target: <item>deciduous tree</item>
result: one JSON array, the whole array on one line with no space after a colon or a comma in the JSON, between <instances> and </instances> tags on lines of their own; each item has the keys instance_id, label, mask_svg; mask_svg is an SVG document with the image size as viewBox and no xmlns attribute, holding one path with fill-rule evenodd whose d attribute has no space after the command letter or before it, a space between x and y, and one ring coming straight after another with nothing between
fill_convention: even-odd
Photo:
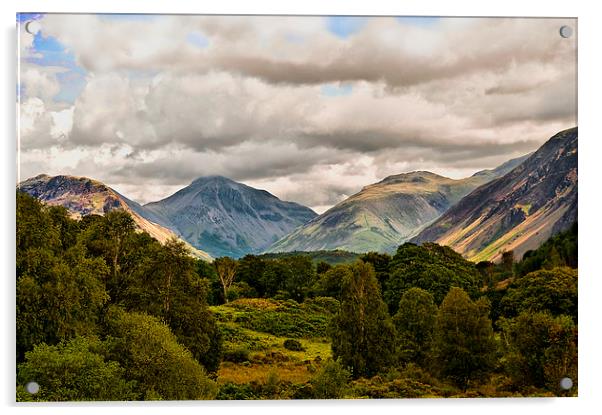
<instances>
[{"instance_id":1,"label":"deciduous tree","mask_svg":"<svg viewBox=\"0 0 602 415\"><path fill-rule=\"evenodd\" d=\"M340 358L343 366L351 368L352 376L356 378L363 376L370 377L387 367L393 362L395 346L395 330L381 297L378 283L372 265L359 261L349 267L350 272L346 274L342 283L341 300L341 308L333 320L332 343L333 354L335 359Z\"/></svg>"}]
</instances>

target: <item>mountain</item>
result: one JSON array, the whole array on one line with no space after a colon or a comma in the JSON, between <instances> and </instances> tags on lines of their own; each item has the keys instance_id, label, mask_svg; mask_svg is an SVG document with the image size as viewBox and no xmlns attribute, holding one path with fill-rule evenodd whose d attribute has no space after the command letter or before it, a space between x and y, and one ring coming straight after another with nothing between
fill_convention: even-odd
<instances>
[{"instance_id":1,"label":"mountain","mask_svg":"<svg viewBox=\"0 0 602 415\"><path fill-rule=\"evenodd\" d=\"M475 261L499 259L502 251L514 250L515 256L520 257L528 250L534 249L551 236L570 227L577 219L577 152L578 128L573 128L557 133L520 165L505 175L476 189L419 234L411 241L417 243L432 241L449 246L466 257Z\"/></svg>"},{"instance_id":2,"label":"mountain","mask_svg":"<svg viewBox=\"0 0 602 415\"><path fill-rule=\"evenodd\" d=\"M24 181L19 184L18 188L48 205L54 206L58 205L67 208L71 216L78 219L85 215L94 214L102 215L114 209L123 209L131 215L138 228L148 233L162 243L173 237L180 238L173 231L159 224L162 220L154 212L149 211L139 204L126 198L113 189L98 181L88 178L63 175L53 176L42 174ZM212 259L207 253L193 247L186 243L192 255L208 261Z\"/></svg>"},{"instance_id":3,"label":"mountain","mask_svg":"<svg viewBox=\"0 0 602 415\"><path fill-rule=\"evenodd\" d=\"M507 161L496 169L481 171L468 178L456 180L425 171L420 171L390 176L380 182L365 187L358 193L345 200L274 244L269 248L268 252L311 251L337 249L358 252L376 251L387 252L393 251L402 243L414 236L426 225L436 219L451 206L477 187L495 178L502 176L522 162L527 156Z\"/></svg>"},{"instance_id":4,"label":"mountain","mask_svg":"<svg viewBox=\"0 0 602 415\"><path fill-rule=\"evenodd\" d=\"M202 247L215 257L223 256L240 257L250 253L260 253L283 236L314 218L317 214L310 209L295 203L282 201L266 191L256 189L221 176L209 176L196 179L191 184L165 199L145 205L144 208L165 219L161 224L176 231L186 240L194 246Z\"/></svg>"}]
</instances>

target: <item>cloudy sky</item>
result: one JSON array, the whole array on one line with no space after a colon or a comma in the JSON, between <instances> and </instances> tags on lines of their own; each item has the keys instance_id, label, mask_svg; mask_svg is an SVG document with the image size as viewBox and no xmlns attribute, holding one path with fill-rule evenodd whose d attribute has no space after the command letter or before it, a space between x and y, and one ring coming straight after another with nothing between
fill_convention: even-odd
<instances>
[{"instance_id":1,"label":"cloudy sky","mask_svg":"<svg viewBox=\"0 0 602 415\"><path fill-rule=\"evenodd\" d=\"M223 175L311 207L320 212L370 184L390 175L416 170L427 170L458 179L534 150L556 132L576 125L576 34L566 40L559 35L561 25L577 26L572 19L505 19L366 17L295 17L19 14L19 70L20 180L42 173L87 176L100 180L142 204L166 197L201 175Z\"/></svg>"}]
</instances>

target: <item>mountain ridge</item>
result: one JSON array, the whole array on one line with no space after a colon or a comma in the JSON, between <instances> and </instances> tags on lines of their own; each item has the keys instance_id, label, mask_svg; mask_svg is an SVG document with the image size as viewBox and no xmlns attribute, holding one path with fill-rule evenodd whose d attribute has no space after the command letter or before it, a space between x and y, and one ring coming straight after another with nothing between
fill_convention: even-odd
<instances>
[{"instance_id":1,"label":"mountain ridge","mask_svg":"<svg viewBox=\"0 0 602 415\"><path fill-rule=\"evenodd\" d=\"M515 254L520 256L530 249L536 248L540 242L569 227L577 218L577 152L578 128L574 127L560 132L553 136L519 166L503 176L477 188L411 240L416 243L433 242L448 245L468 258L476 261L483 260L499 260L502 250L513 250Z\"/></svg>"},{"instance_id":2,"label":"mountain ridge","mask_svg":"<svg viewBox=\"0 0 602 415\"><path fill-rule=\"evenodd\" d=\"M389 176L376 183L365 186L360 191L334 206L302 227L297 229L271 246L267 252L313 251L319 250L340 249L356 252L379 251L392 252L402 243L414 236L425 226L437 218L450 207L475 188L487 181L504 174L522 162L528 155L507 161L494 169L484 170L464 179L452 179L427 171L416 171Z\"/></svg>"},{"instance_id":3,"label":"mountain ridge","mask_svg":"<svg viewBox=\"0 0 602 415\"><path fill-rule=\"evenodd\" d=\"M114 209L123 209L131 215L138 228L146 232L163 244L171 238L181 239L177 234L157 221L159 219L154 213L146 211L143 206L134 201L129 199L105 184L95 179L81 176L63 175L52 176L45 174L41 174L18 183L18 189L34 197L48 205L65 207L73 218L77 219L90 214L103 215ZM191 255L210 262L213 258L202 250L194 247L184 241Z\"/></svg>"},{"instance_id":4,"label":"mountain ridge","mask_svg":"<svg viewBox=\"0 0 602 415\"><path fill-rule=\"evenodd\" d=\"M304 224L317 215L313 210L294 202L283 201L265 190L257 189L222 176L202 176L192 181L190 185L159 201L149 203L143 206L163 219L166 226L177 231L181 236L194 246L202 246L214 256L228 256L239 257L251 253L260 253L275 241L295 228Z\"/></svg>"}]
</instances>

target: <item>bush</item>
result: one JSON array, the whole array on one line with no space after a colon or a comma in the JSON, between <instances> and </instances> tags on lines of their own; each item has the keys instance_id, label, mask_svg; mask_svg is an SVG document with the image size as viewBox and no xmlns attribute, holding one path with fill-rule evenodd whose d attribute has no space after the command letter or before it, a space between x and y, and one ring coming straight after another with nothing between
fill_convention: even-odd
<instances>
[{"instance_id":1,"label":"bush","mask_svg":"<svg viewBox=\"0 0 602 415\"><path fill-rule=\"evenodd\" d=\"M154 399L183 400L214 399L216 390L215 384L209 379L203 366L195 360L189 350L177 342L176 338L166 325L160 322L157 318L141 313L129 313L113 306L107 313L107 337L106 344L108 353L112 360L118 361L126 371L128 378L138 381L137 391L144 397L152 396Z\"/></svg>"},{"instance_id":2,"label":"bush","mask_svg":"<svg viewBox=\"0 0 602 415\"><path fill-rule=\"evenodd\" d=\"M298 340L290 339L286 339L283 345L285 349L293 351L302 351L306 350L302 347L302 345Z\"/></svg>"},{"instance_id":3,"label":"bush","mask_svg":"<svg viewBox=\"0 0 602 415\"><path fill-rule=\"evenodd\" d=\"M313 387L313 394L315 399L335 399L343 397L351 376L349 371L344 368L339 361L336 361L329 359L322 367L316 375L312 378L310 382Z\"/></svg>"},{"instance_id":4,"label":"bush","mask_svg":"<svg viewBox=\"0 0 602 415\"><path fill-rule=\"evenodd\" d=\"M220 387L218 393L216 397L217 400L246 400L259 399L252 387L248 384L239 385L234 383L226 383Z\"/></svg>"},{"instance_id":5,"label":"bush","mask_svg":"<svg viewBox=\"0 0 602 415\"><path fill-rule=\"evenodd\" d=\"M78 401L101 400L134 400L139 398L133 389L134 383L125 379L125 371L116 361L107 361L99 352L101 345L99 341L82 337L77 337L67 342L63 342L55 346L43 344L35 346L33 350L26 353L25 362L18 366L17 383L22 386L31 381L36 381L40 386L40 391L34 395L27 394L24 389L20 388L17 400L40 401Z\"/></svg>"},{"instance_id":6,"label":"bush","mask_svg":"<svg viewBox=\"0 0 602 415\"><path fill-rule=\"evenodd\" d=\"M242 346L235 349L224 352L223 356L223 360L234 363L241 363L250 361L250 352L246 347Z\"/></svg>"}]
</instances>

